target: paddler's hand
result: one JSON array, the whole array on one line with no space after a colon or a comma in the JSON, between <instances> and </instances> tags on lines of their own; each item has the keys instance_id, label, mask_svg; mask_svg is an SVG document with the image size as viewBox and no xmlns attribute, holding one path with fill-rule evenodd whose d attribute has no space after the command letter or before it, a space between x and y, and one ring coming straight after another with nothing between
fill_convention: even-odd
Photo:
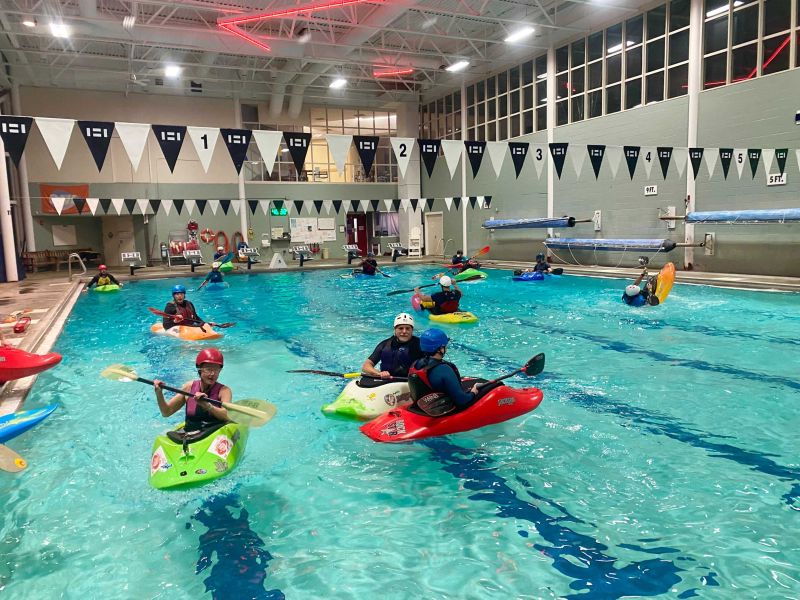
<instances>
[{"instance_id":1,"label":"paddler's hand","mask_svg":"<svg viewBox=\"0 0 800 600\"><path fill-rule=\"evenodd\" d=\"M205 410L208 410L212 405L209 401L209 399L207 395L201 392L197 392L194 396L195 401L199 406Z\"/></svg>"},{"instance_id":2,"label":"paddler's hand","mask_svg":"<svg viewBox=\"0 0 800 600\"><path fill-rule=\"evenodd\" d=\"M181 323L184 319L183 315L177 314L172 317L172 321L175 323Z\"/></svg>"},{"instance_id":3,"label":"paddler's hand","mask_svg":"<svg viewBox=\"0 0 800 600\"><path fill-rule=\"evenodd\" d=\"M160 380L156 379L154 380L153 381L153 386L156 391L160 391L163 388L164 382Z\"/></svg>"},{"instance_id":4,"label":"paddler's hand","mask_svg":"<svg viewBox=\"0 0 800 600\"><path fill-rule=\"evenodd\" d=\"M415 286L414 291L416 294L420 294L420 288Z\"/></svg>"},{"instance_id":5,"label":"paddler's hand","mask_svg":"<svg viewBox=\"0 0 800 600\"><path fill-rule=\"evenodd\" d=\"M475 383L470 390L470 392L476 395L479 393L480 385L479 383Z\"/></svg>"},{"instance_id":6,"label":"paddler's hand","mask_svg":"<svg viewBox=\"0 0 800 600\"><path fill-rule=\"evenodd\" d=\"M379 374L381 379L388 379L392 377L391 373L387 371L381 371Z\"/></svg>"}]
</instances>

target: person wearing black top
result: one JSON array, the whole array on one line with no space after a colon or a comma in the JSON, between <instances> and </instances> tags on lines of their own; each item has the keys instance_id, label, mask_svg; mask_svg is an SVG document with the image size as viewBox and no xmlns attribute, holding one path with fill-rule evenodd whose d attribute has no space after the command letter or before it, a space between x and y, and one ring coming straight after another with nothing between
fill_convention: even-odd
<instances>
[{"instance_id":1,"label":"person wearing black top","mask_svg":"<svg viewBox=\"0 0 800 600\"><path fill-rule=\"evenodd\" d=\"M371 377L378 378L407 377L409 367L423 355L421 351L419 338L413 335L414 321L412 316L406 313L401 313L394 319L394 335L379 343L373 352L365 361L361 368L361 372ZM375 367L380 364L380 371Z\"/></svg>"}]
</instances>

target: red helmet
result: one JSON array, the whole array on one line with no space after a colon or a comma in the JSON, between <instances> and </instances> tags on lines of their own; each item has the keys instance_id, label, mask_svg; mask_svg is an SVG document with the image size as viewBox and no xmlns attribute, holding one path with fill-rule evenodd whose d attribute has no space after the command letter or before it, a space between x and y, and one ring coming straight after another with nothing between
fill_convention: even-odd
<instances>
[{"instance_id":1,"label":"red helmet","mask_svg":"<svg viewBox=\"0 0 800 600\"><path fill-rule=\"evenodd\" d=\"M99 271L103 271L107 270L107 266L104 264L102 264L98 266Z\"/></svg>"},{"instance_id":2,"label":"red helmet","mask_svg":"<svg viewBox=\"0 0 800 600\"><path fill-rule=\"evenodd\" d=\"M223 354L216 348L207 348L199 352L196 358L196 367L199 368L205 363L216 364L223 368L224 364Z\"/></svg>"}]
</instances>

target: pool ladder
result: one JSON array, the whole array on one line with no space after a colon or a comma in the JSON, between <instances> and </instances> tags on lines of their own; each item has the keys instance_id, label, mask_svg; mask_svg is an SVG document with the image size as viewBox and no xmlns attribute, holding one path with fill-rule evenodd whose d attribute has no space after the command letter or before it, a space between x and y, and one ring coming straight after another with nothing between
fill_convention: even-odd
<instances>
[{"instance_id":1,"label":"pool ladder","mask_svg":"<svg viewBox=\"0 0 800 600\"><path fill-rule=\"evenodd\" d=\"M443 259L447 259L447 253L446 249L450 242L454 242L454 239L450 238L444 242L442 249L442 255Z\"/></svg>"},{"instance_id":2,"label":"pool ladder","mask_svg":"<svg viewBox=\"0 0 800 600\"><path fill-rule=\"evenodd\" d=\"M72 281L73 276L72 269L72 265L73 259L77 259L82 271L79 275L81 276L86 274L87 270L85 265L82 259L78 253L70 253L68 257L68 263L69 281Z\"/></svg>"}]
</instances>

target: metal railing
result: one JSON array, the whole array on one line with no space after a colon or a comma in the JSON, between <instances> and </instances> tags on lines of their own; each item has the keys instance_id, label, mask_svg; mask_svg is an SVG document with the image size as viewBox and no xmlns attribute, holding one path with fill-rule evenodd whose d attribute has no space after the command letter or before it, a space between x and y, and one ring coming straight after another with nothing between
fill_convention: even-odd
<instances>
[{"instance_id":1,"label":"metal railing","mask_svg":"<svg viewBox=\"0 0 800 600\"><path fill-rule=\"evenodd\" d=\"M446 240L447 241L443 244L442 253L443 259L447 258L446 254L447 254L446 248L450 242L454 242L454 239L451 238Z\"/></svg>"},{"instance_id":2,"label":"metal railing","mask_svg":"<svg viewBox=\"0 0 800 600\"><path fill-rule=\"evenodd\" d=\"M78 275L86 275L87 271L86 267L82 259L78 253L70 253L68 257L68 263L69 281L71 281L73 276L72 269L72 263L73 259L77 259L77 260L81 267L83 272Z\"/></svg>"}]
</instances>

